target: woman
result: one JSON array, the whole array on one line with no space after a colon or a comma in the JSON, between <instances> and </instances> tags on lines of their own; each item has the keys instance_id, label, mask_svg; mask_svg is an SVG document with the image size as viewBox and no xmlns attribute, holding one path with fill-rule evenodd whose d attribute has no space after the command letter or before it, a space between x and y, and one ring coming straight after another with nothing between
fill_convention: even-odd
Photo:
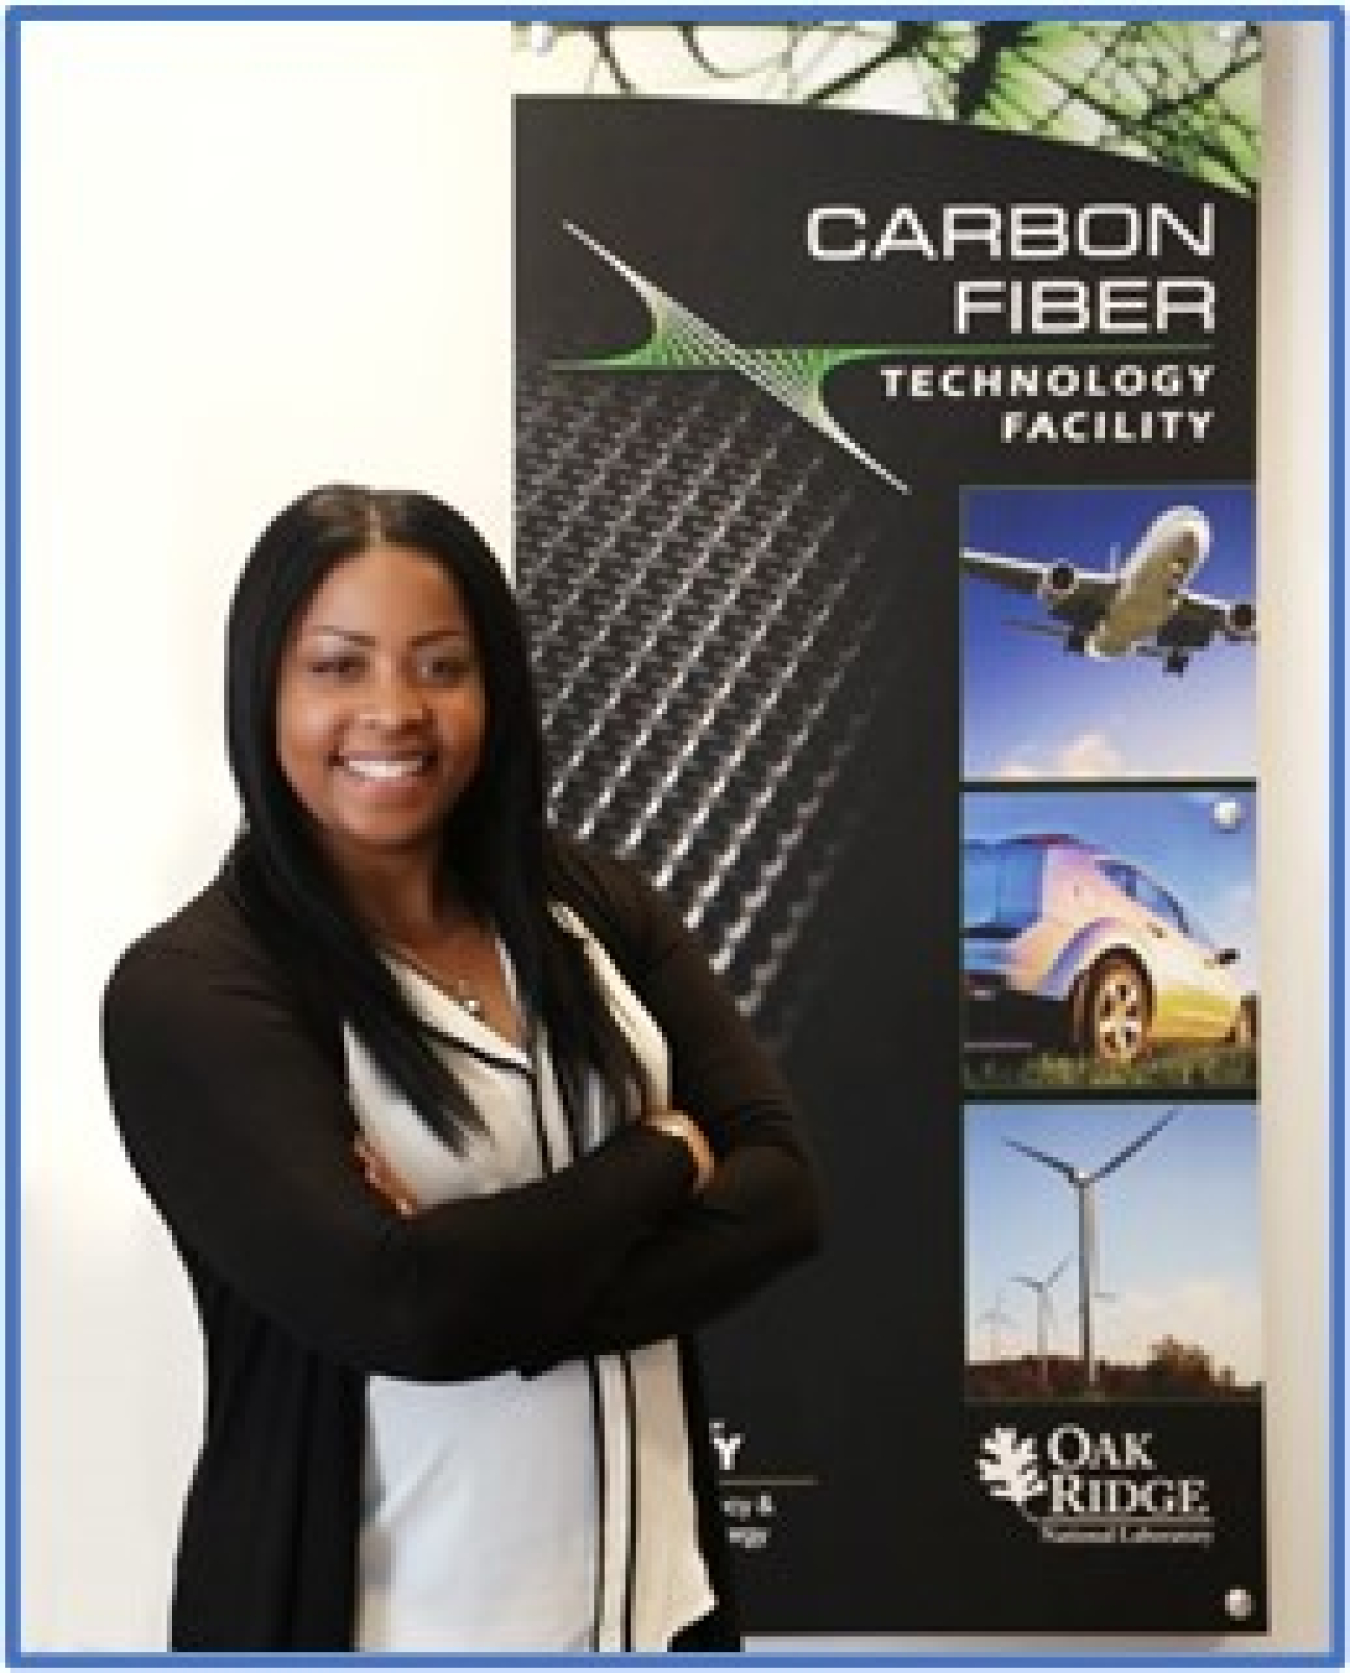
<instances>
[{"instance_id":1,"label":"woman","mask_svg":"<svg viewBox=\"0 0 1350 1673\"><path fill-rule=\"evenodd\" d=\"M228 751L244 809L245 832L208 888L124 954L105 994L104 1047L114 1109L131 1162L171 1232L195 1290L208 1356L205 1435L181 1527L170 1633L174 1649L548 1650L711 1649L737 1645L691 1332L814 1248L814 1186L786 1093L678 919L628 868L546 831L540 726L517 607L490 550L459 514L429 496L332 486L307 494L272 521L245 566L227 624Z\"/></svg>"}]
</instances>

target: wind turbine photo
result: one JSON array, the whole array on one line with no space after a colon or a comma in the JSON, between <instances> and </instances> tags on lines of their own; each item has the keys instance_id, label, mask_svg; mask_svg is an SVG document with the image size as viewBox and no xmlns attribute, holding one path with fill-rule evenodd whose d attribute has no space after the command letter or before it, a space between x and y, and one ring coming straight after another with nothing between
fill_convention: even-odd
<instances>
[{"instance_id":1,"label":"wind turbine photo","mask_svg":"<svg viewBox=\"0 0 1350 1673\"><path fill-rule=\"evenodd\" d=\"M1095 1169L1085 1170L1062 1158L1015 1139L1005 1139L1006 1144L1058 1174L1075 1190L1077 1202L1080 1327L1081 1362L1084 1388L1091 1393L1097 1386L1097 1367L1094 1340L1093 1306L1098 1293L1099 1249L1096 1186L1119 1169L1148 1144L1176 1117L1178 1110L1174 1107Z\"/></svg>"},{"instance_id":2,"label":"wind turbine photo","mask_svg":"<svg viewBox=\"0 0 1350 1673\"><path fill-rule=\"evenodd\" d=\"M1121 1399L1250 1399L1263 1381L1260 1154L1261 1112L1250 1102L1055 1101L971 1104L964 1113L966 1391L972 1400ZM988 1309L995 1295L1018 1317L1017 1340L1003 1327L1003 1355L991 1358Z\"/></svg>"}]
</instances>

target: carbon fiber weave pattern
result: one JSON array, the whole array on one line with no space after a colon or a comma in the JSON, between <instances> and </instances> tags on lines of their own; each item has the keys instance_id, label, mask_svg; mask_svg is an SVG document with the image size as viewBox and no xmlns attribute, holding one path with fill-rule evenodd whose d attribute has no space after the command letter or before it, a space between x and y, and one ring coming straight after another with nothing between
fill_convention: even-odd
<instances>
[{"instance_id":1,"label":"carbon fiber weave pattern","mask_svg":"<svg viewBox=\"0 0 1350 1673\"><path fill-rule=\"evenodd\" d=\"M756 390L724 376L625 376L552 372L522 354L518 377L516 431L516 570L545 718L552 816L560 827L634 859L684 912L743 1008L770 1043L786 1043L809 990L819 906L867 809L866 740L877 724L888 670L886 621L899 600L855 494L855 468Z\"/></svg>"}]
</instances>

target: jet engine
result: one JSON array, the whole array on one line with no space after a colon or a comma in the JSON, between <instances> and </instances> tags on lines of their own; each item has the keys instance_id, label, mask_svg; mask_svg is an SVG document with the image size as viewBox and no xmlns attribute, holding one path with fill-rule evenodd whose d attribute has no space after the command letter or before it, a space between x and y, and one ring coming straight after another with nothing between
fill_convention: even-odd
<instances>
[{"instance_id":1,"label":"jet engine","mask_svg":"<svg viewBox=\"0 0 1350 1673\"><path fill-rule=\"evenodd\" d=\"M1037 589L1037 596L1050 603L1062 602L1072 596L1078 585L1077 572L1071 564L1059 562L1047 567Z\"/></svg>"},{"instance_id":2,"label":"jet engine","mask_svg":"<svg viewBox=\"0 0 1350 1673\"><path fill-rule=\"evenodd\" d=\"M1233 641L1250 641L1256 638L1256 607L1251 601L1237 600L1229 604L1224 612L1223 629L1226 636Z\"/></svg>"}]
</instances>

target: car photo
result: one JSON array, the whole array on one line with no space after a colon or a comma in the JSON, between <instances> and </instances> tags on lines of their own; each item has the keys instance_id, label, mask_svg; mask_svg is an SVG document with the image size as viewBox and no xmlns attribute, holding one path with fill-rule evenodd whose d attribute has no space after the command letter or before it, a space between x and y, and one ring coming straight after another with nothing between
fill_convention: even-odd
<instances>
[{"instance_id":1,"label":"car photo","mask_svg":"<svg viewBox=\"0 0 1350 1673\"><path fill-rule=\"evenodd\" d=\"M1068 834L1033 834L962 843L962 936L966 1047L984 1052L1052 1049L1116 1065L1134 1063L1156 1046L1215 1044L1254 1046L1257 1032L1257 999L1239 980L1237 949L1217 945L1172 892L1134 863Z\"/></svg>"}]
</instances>

